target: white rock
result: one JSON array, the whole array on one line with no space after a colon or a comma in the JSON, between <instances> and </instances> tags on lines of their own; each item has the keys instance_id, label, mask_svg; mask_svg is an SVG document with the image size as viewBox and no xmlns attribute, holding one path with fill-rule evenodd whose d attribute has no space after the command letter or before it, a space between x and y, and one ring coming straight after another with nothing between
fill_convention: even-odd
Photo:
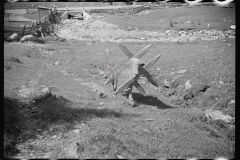
<instances>
[{"instance_id":1,"label":"white rock","mask_svg":"<svg viewBox=\"0 0 240 160\"><path fill-rule=\"evenodd\" d=\"M235 100L231 100L227 103L230 104L235 104Z\"/></svg>"},{"instance_id":2,"label":"white rock","mask_svg":"<svg viewBox=\"0 0 240 160\"><path fill-rule=\"evenodd\" d=\"M217 110L207 109L205 112L206 117L213 120L222 120L227 123L230 123L233 119L232 117L228 115L224 115L221 111Z\"/></svg>"},{"instance_id":3,"label":"white rock","mask_svg":"<svg viewBox=\"0 0 240 160\"><path fill-rule=\"evenodd\" d=\"M58 65L60 61L57 61L53 64Z\"/></svg>"},{"instance_id":4,"label":"white rock","mask_svg":"<svg viewBox=\"0 0 240 160\"><path fill-rule=\"evenodd\" d=\"M104 102L100 102L99 105L100 106L104 105Z\"/></svg>"},{"instance_id":5,"label":"white rock","mask_svg":"<svg viewBox=\"0 0 240 160\"><path fill-rule=\"evenodd\" d=\"M190 80L189 80L185 82L185 90L192 88L192 83L191 85Z\"/></svg>"},{"instance_id":6,"label":"white rock","mask_svg":"<svg viewBox=\"0 0 240 160\"><path fill-rule=\"evenodd\" d=\"M80 130L79 129L75 129L74 132L75 133L79 134L80 132Z\"/></svg>"},{"instance_id":7,"label":"white rock","mask_svg":"<svg viewBox=\"0 0 240 160\"><path fill-rule=\"evenodd\" d=\"M223 85L225 83L223 81L219 81L219 84Z\"/></svg>"},{"instance_id":8,"label":"white rock","mask_svg":"<svg viewBox=\"0 0 240 160\"><path fill-rule=\"evenodd\" d=\"M32 35L25 35L25 36L21 38L20 43L31 41L33 41L37 39L37 37Z\"/></svg>"},{"instance_id":9,"label":"white rock","mask_svg":"<svg viewBox=\"0 0 240 160\"><path fill-rule=\"evenodd\" d=\"M17 33L15 33L11 35L7 38L7 41L19 41L20 37Z\"/></svg>"},{"instance_id":10,"label":"white rock","mask_svg":"<svg viewBox=\"0 0 240 160\"><path fill-rule=\"evenodd\" d=\"M118 159L124 159L126 158L122 156L117 154Z\"/></svg>"},{"instance_id":11,"label":"white rock","mask_svg":"<svg viewBox=\"0 0 240 160\"><path fill-rule=\"evenodd\" d=\"M170 88L170 82L166 79L165 78L164 85L165 87Z\"/></svg>"},{"instance_id":12,"label":"white rock","mask_svg":"<svg viewBox=\"0 0 240 160\"><path fill-rule=\"evenodd\" d=\"M177 73L181 74L187 72L187 70L179 70Z\"/></svg>"},{"instance_id":13,"label":"white rock","mask_svg":"<svg viewBox=\"0 0 240 160\"><path fill-rule=\"evenodd\" d=\"M236 29L236 25L231 25L230 28L234 30Z\"/></svg>"},{"instance_id":14,"label":"white rock","mask_svg":"<svg viewBox=\"0 0 240 160\"><path fill-rule=\"evenodd\" d=\"M57 135L55 135L51 137L54 139L57 138Z\"/></svg>"},{"instance_id":15,"label":"white rock","mask_svg":"<svg viewBox=\"0 0 240 160\"><path fill-rule=\"evenodd\" d=\"M167 34L171 32L171 30L167 30L166 32L165 30L165 34Z\"/></svg>"}]
</instances>

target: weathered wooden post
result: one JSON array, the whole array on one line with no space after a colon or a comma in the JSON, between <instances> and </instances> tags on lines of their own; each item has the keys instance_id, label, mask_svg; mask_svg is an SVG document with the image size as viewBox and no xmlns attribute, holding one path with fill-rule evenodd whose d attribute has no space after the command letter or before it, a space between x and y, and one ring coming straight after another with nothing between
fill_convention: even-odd
<instances>
[{"instance_id":1,"label":"weathered wooden post","mask_svg":"<svg viewBox=\"0 0 240 160\"><path fill-rule=\"evenodd\" d=\"M22 31L22 38L24 35L26 24L25 24Z\"/></svg>"},{"instance_id":2,"label":"weathered wooden post","mask_svg":"<svg viewBox=\"0 0 240 160\"><path fill-rule=\"evenodd\" d=\"M40 11L38 7L39 19L40 21Z\"/></svg>"},{"instance_id":3,"label":"weathered wooden post","mask_svg":"<svg viewBox=\"0 0 240 160\"><path fill-rule=\"evenodd\" d=\"M10 32L12 33L11 25L10 24L9 13L7 13L8 17L8 20L10 28Z\"/></svg>"}]
</instances>

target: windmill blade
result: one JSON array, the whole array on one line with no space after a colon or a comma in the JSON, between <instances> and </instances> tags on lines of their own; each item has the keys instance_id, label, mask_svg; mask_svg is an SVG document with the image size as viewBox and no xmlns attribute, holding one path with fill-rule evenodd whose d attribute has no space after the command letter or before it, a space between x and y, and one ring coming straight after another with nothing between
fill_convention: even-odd
<instances>
[{"instance_id":1,"label":"windmill blade","mask_svg":"<svg viewBox=\"0 0 240 160\"><path fill-rule=\"evenodd\" d=\"M135 76L131 78L120 86L114 93L114 95L121 92L135 81Z\"/></svg>"},{"instance_id":2,"label":"windmill blade","mask_svg":"<svg viewBox=\"0 0 240 160\"><path fill-rule=\"evenodd\" d=\"M119 43L119 48L130 58L134 57L133 56L131 52L121 43Z\"/></svg>"},{"instance_id":3,"label":"windmill blade","mask_svg":"<svg viewBox=\"0 0 240 160\"><path fill-rule=\"evenodd\" d=\"M161 56L161 54L157 56L152 59L146 64L142 67L146 70L147 70L156 63Z\"/></svg>"},{"instance_id":4,"label":"windmill blade","mask_svg":"<svg viewBox=\"0 0 240 160\"><path fill-rule=\"evenodd\" d=\"M149 72L144 69L142 70L144 70L143 73L145 76L154 86L158 87L158 83L157 82L149 73Z\"/></svg>"},{"instance_id":5,"label":"windmill blade","mask_svg":"<svg viewBox=\"0 0 240 160\"><path fill-rule=\"evenodd\" d=\"M150 44L144 48L135 55L134 57L140 59L148 50L152 44Z\"/></svg>"},{"instance_id":6,"label":"windmill blade","mask_svg":"<svg viewBox=\"0 0 240 160\"><path fill-rule=\"evenodd\" d=\"M105 85L109 83L113 80L111 75L104 84Z\"/></svg>"},{"instance_id":7,"label":"windmill blade","mask_svg":"<svg viewBox=\"0 0 240 160\"><path fill-rule=\"evenodd\" d=\"M135 80L134 85L136 88L142 95L147 96L146 92L145 91L140 84L136 81Z\"/></svg>"}]
</instances>

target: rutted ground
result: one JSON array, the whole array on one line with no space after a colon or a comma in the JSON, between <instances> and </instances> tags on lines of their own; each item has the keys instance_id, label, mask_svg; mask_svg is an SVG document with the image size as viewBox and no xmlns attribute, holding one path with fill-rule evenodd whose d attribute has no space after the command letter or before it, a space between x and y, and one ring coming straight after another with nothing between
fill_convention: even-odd
<instances>
[{"instance_id":1,"label":"rutted ground","mask_svg":"<svg viewBox=\"0 0 240 160\"><path fill-rule=\"evenodd\" d=\"M235 115L235 42L233 29L227 36L222 30L213 34L206 30L206 35L218 38L210 40L175 41L170 38L170 42L165 42L157 39L153 42L149 41L153 31L128 31L120 29L114 25L103 20L95 20L87 22L66 20L59 35L68 39L41 39L46 44L22 44L14 42L4 44L4 104L13 110L12 115L19 121L21 128L12 128L9 133L17 130L20 135L12 134L19 142L12 147L21 152L13 157L36 158L158 158L209 158L224 157L233 158L235 151L235 119L227 123L222 120L212 120L206 117L206 109L219 110L225 115L230 115L233 119ZM149 96L144 97L134 90L134 98L141 104L134 108L128 105L124 96L112 96L112 89L110 85L104 85L105 79L112 68L119 66L128 60L119 48L116 41L122 41L134 54L149 43L154 44L143 58L144 63L160 53L163 57L150 69L150 73L154 75L160 84L159 88L154 87L142 77L140 81ZM21 91L27 88L37 88L47 86L51 92L48 96L32 103L26 101L18 102L12 98L23 99ZM173 31L156 32L158 37L166 40ZM219 32L224 34L223 39L219 38ZM127 34L136 37L127 39ZM74 33L65 31L75 29ZM105 40L101 41L95 37L100 37ZM123 36L121 40L115 38ZM84 37L88 35L94 38ZM80 41L75 39L85 40L89 41ZM9 116L6 120L13 118Z\"/></svg>"}]
</instances>

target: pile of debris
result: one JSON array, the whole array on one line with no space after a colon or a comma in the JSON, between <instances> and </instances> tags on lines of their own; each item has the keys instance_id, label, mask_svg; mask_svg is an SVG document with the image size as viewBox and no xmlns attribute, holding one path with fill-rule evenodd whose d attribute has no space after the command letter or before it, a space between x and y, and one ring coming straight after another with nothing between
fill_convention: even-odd
<instances>
[{"instance_id":1,"label":"pile of debris","mask_svg":"<svg viewBox=\"0 0 240 160\"><path fill-rule=\"evenodd\" d=\"M59 24L61 20L60 14L57 11L56 7L52 8L48 8L48 9L50 13L46 16L45 16L41 19L37 21L30 27L26 28L26 23L23 28L4 27L4 30L7 34L7 32L14 33L7 37L6 38L7 42L18 41L22 42L26 40L23 39L29 39L29 41L32 41L37 39L37 37L53 36L56 37L58 36L55 34L56 28L55 24ZM30 38L30 39L28 38L29 36Z\"/></svg>"},{"instance_id":2,"label":"pile of debris","mask_svg":"<svg viewBox=\"0 0 240 160\"><path fill-rule=\"evenodd\" d=\"M35 25L39 27L36 28L38 29L36 30L40 32L42 37L49 35L50 36L54 36L58 37L57 36L54 31L55 31L55 27L54 24L59 24L61 20L60 14L57 13L57 10L55 6L54 8L49 10L50 11L50 15L49 13L48 15L43 17L40 21L37 21Z\"/></svg>"}]
</instances>

